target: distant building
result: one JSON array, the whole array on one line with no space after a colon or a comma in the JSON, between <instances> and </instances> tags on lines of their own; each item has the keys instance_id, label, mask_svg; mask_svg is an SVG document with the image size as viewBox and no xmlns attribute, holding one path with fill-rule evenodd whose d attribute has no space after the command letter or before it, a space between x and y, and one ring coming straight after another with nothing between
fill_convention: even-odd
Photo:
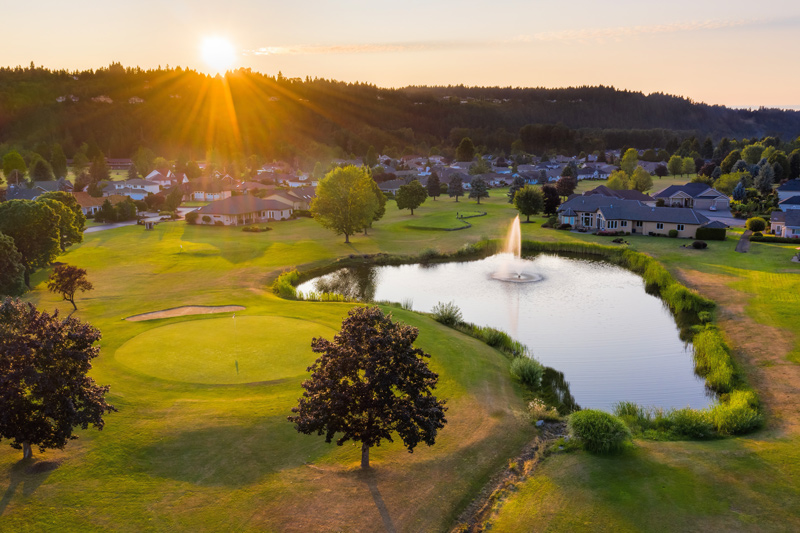
<instances>
[{"instance_id":1,"label":"distant building","mask_svg":"<svg viewBox=\"0 0 800 533\"><path fill-rule=\"evenodd\" d=\"M293 211L292 207L283 202L272 200L261 199L251 195L242 195L215 201L197 210L198 215L197 224L244 225L273 220L284 220L290 218Z\"/></svg>"}]
</instances>

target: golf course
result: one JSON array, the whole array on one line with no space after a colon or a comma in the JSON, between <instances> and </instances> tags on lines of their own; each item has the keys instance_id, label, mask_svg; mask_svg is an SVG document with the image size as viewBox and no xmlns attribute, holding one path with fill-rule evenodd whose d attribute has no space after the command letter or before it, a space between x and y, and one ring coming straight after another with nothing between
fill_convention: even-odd
<instances>
[{"instance_id":1,"label":"golf course","mask_svg":"<svg viewBox=\"0 0 800 533\"><path fill-rule=\"evenodd\" d=\"M417 346L432 355L429 366L440 375L436 396L447 400L447 423L431 447L420 445L410 454L399 440L371 449L372 469L360 470L360 446L327 444L323 436L299 434L287 419L302 393L301 385L313 360L312 337L332 339L353 303L290 301L273 294L269 286L283 271L322 269L337 259L378 254L416 256L431 251L454 252L470 244L503 237L516 212L507 201L506 190L497 189L478 206L474 200L429 199L411 215L388 201L385 217L347 243L309 218L270 223L272 231L249 233L235 227L193 226L181 221L160 223L151 231L129 226L86 234L83 243L72 246L58 260L87 270L95 290L76 296L77 317L102 331L101 351L90 374L98 384L111 386L107 398L119 411L106 415L104 430L84 429L62 450L35 451L33 460L21 461L21 451L0 445L0 531L458 531L460 517L496 474L505 470L538 433L528 414L523 387L509 376L510 359L494 348L398 305L382 305L395 319L419 328ZM800 264L789 261L797 251L791 244L752 243L746 255L734 252L739 233L730 230L726 241L710 241L706 250L683 248L684 240L631 235L623 245L656 258L680 281L718 304L715 319L728 341L737 364L759 396L766 419L765 428L746 436L703 441L664 441L640 439L620 455L597 456L571 446L555 447L500 497L486 517L493 531L800 531L800 277ZM522 225L523 240L612 244L610 238L542 228L542 216ZM47 269L32 276L33 289L23 297L43 310L69 314L72 305L46 290ZM125 318L185 306L242 306L242 310L132 321Z\"/></svg>"}]
</instances>

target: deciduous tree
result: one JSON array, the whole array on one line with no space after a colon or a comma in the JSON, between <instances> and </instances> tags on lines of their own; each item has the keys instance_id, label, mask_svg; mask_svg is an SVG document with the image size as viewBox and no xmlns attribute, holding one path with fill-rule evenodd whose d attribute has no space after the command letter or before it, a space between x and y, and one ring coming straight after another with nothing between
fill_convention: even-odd
<instances>
[{"instance_id":1,"label":"deciduous tree","mask_svg":"<svg viewBox=\"0 0 800 533\"><path fill-rule=\"evenodd\" d=\"M738 160L742 159L741 152L738 150L733 150L726 155L724 159L720 165L722 174L727 174L731 173L734 165Z\"/></svg>"},{"instance_id":2,"label":"deciduous tree","mask_svg":"<svg viewBox=\"0 0 800 533\"><path fill-rule=\"evenodd\" d=\"M621 159L620 164L620 168L629 176L631 176L638 164L638 154L637 150L633 148L629 148L624 154Z\"/></svg>"},{"instance_id":3,"label":"deciduous tree","mask_svg":"<svg viewBox=\"0 0 800 533\"><path fill-rule=\"evenodd\" d=\"M17 184L21 182L27 171L27 167L23 158L16 150L12 150L3 156L3 172L7 182L10 184Z\"/></svg>"},{"instance_id":4,"label":"deciduous tree","mask_svg":"<svg viewBox=\"0 0 800 533\"><path fill-rule=\"evenodd\" d=\"M653 181L651 175L645 169L640 166L637 166L632 175L630 181L630 187L643 193L653 187Z\"/></svg>"},{"instance_id":5,"label":"deciduous tree","mask_svg":"<svg viewBox=\"0 0 800 533\"><path fill-rule=\"evenodd\" d=\"M394 322L377 307L353 307L332 341L322 338L313 338L312 350L320 356L309 369L313 375L301 385L305 391L288 419L300 433L324 435L327 443L335 441L340 446L350 440L361 443L361 468L369 468L369 450L385 440L391 442L397 433L410 453L421 441L430 446L434 444L438 432L446 423L444 402L433 395L439 376L429 369L425 360L431 356L412 345L419 334L416 328Z\"/></svg>"},{"instance_id":6,"label":"deciduous tree","mask_svg":"<svg viewBox=\"0 0 800 533\"><path fill-rule=\"evenodd\" d=\"M75 302L75 293L79 290L83 292L94 289L92 283L88 281L85 270L72 265L64 264L60 264L55 266L48 279L47 287L50 292L62 295L63 299L71 303L76 311L77 309Z\"/></svg>"},{"instance_id":7,"label":"deciduous tree","mask_svg":"<svg viewBox=\"0 0 800 533\"><path fill-rule=\"evenodd\" d=\"M687 175L695 173L696 166L695 161L692 157L685 157L682 161L682 166L681 173Z\"/></svg>"},{"instance_id":8,"label":"deciduous tree","mask_svg":"<svg viewBox=\"0 0 800 533\"><path fill-rule=\"evenodd\" d=\"M87 375L91 367L91 360L99 355L99 348L95 344L100 338L100 331L74 318L59 319L57 310L53 315L38 311L31 303L24 303L17 299L7 298L0 305L0 403L2 410L0 417L0 439L8 439L13 448L23 450L23 458L32 458L32 446L38 446L41 452L48 448L62 449L68 441L77 438L72 434L75 427L86 429L90 424L101 430L104 425L103 414L117 410L104 399L109 386L99 386Z\"/></svg>"},{"instance_id":9,"label":"deciduous tree","mask_svg":"<svg viewBox=\"0 0 800 533\"><path fill-rule=\"evenodd\" d=\"M630 188L630 180L627 174L623 170L619 170L613 172L609 178L607 185L608 188L614 190L626 190Z\"/></svg>"},{"instance_id":10,"label":"deciduous tree","mask_svg":"<svg viewBox=\"0 0 800 533\"><path fill-rule=\"evenodd\" d=\"M85 216L82 211L80 206L74 196L64 191L55 191L51 192L47 192L37 197L36 202L57 202L49 204L60 217L59 226L59 233L61 237L61 247L62 251L73 244L82 242L85 228Z\"/></svg>"},{"instance_id":11,"label":"deciduous tree","mask_svg":"<svg viewBox=\"0 0 800 533\"><path fill-rule=\"evenodd\" d=\"M4 234L0 233L0 296L16 296L22 294L25 290L24 266L22 262L22 256L17 249L12 238Z\"/></svg>"},{"instance_id":12,"label":"deciduous tree","mask_svg":"<svg viewBox=\"0 0 800 533\"><path fill-rule=\"evenodd\" d=\"M667 164L667 168L670 174L674 176L682 173L683 169L683 161L681 157L677 155L672 155Z\"/></svg>"},{"instance_id":13,"label":"deciduous tree","mask_svg":"<svg viewBox=\"0 0 800 533\"><path fill-rule=\"evenodd\" d=\"M372 227L373 222L377 222L379 220L385 215L387 198L385 194L380 189L377 183L373 180L371 180L371 185L372 191L375 196L377 202L374 214L371 220L369 220L364 229L364 234L367 235L367 229Z\"/></svg>"},{"instance_id":14,"label":"deciduous tree","mask_svg":"<svg viewBox=\"0 0 800 533\"><path fill-rule=\"evenodd\" d=\"M427 193L424 187L420 184L418 180L414 180L409 184L400 186L396 195L396 202L398 209L410 209L411 215L414 215L414 209L418 208L427 199Z\"/></svg>"},{"instance_id":15,"label":"deciduous tree","mask_svg":"<svg viewBox=\"0 0 800 533\"><path fill-rule=\"evenodd\" d=\"M22 256L22 262L25 268L25 284L30 288L30 275L37 269L49 265L60 253L59 217L48 202L41 202L21 200L12 200L0 203L0 232L12 238L17 249Z\"/></svg>"},{"instance_id":16,"label":"deciduous tree","mask_svg":"<svg viewBox=\"0 0 800 533\"><path fill-rule=\"evenodd\" d=\"M345 167L337 168L328 173L319 183L316 192L316 197L312 200L311 209L314 218L324 227L332 230L338 235L345 234L345 243L349 243L349 236L363 229L373 217L377 208L377 200L371 185L372 180L364 168L350 165Z\"/></svg>"},{"instance_id":17,"label":"deciduous tree","mask_svg":"<svg viewBox=\"0 0 800 533\"><path fill-rule=\"evenodd\" d=\"M544 196L542 192L539 188L530 185L526 185L517 191L514 197L514 204L520 214L526 216L526 222L530 222L530 216L535 215L542 211L544 207Z\"/></svg>"},{"instance_id":18,"label":"deciduous tree","mask_svg":"<svg viewBox=\"0 0 800 533\"><path fill-rule=\"evenodd\" d=\"M544 215L554 215L561 203L560 197L555 187L551 185L546 185L542 187L542 193L544 197Z\"/></svg>"},{"instance_id":19,"label":"deciduous tree","mask_svg":"<svg viewBox=\"0 0 800 533\"><path fill-rule=\"evenodd\" d=\"M560 196L566 199L568 197L573 194L577 186L578 182L576 177L570 176L563 176L556 182L556 188Z\"/></svg>"}]
</instances>

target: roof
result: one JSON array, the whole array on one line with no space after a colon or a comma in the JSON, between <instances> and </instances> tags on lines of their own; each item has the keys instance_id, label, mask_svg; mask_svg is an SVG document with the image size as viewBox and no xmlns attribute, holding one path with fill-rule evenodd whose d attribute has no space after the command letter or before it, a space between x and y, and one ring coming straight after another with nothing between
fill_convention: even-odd
<instances>
[{"instance_id":1,"label":"roof","mask_svg":"<svg viewBox=\"0 0 800 533\"><path fill-rule=\"evenodd\" d=\"M237 215L266 210L283 210L290 209L287 205L281 202L273 200L265 200L249 195L235 196L228 198L211 202L211 203L198 209L197 212L202 215L209 214Z\"/></svg>"},{"instance_id":2,"label":"roof","mask_svg":"<svg viewBox=\"0 0 800 533\"><path fill-rule=\"evenodd\" d=\"M800 227L800 210L793 209L785 212L781 211L773 211L771 215L771 222L783 223L788 227Z\"/></svg>"},{"instance_id":3,"label":"roof","mask_svg":"<svg viewBox=\"0 0 800 533\"><path fill-rule=\"evenodd\" d=\"M788 180L785 184L781 185L777 190L781 192L789 192L796 191L800 192L800 179L791 179L793 180Z\"/></svg>"},{"instance_id":4,"label":"roof","mask_svg":"<svg viewBox=\"0 0 800 533\"><path fill-rule=\"evenodd\" d=\"M100 198L91 196L86 191L81 191L79 192L71 192L72 196L76 199L77 203L83 208L91 207L96 206L101 206L107 198L100 197Z\"/></svg>"},{"instance_id":5,"label":"roof","mask_svg":"<svg viewBox=\"0 0 800 533\"><path fill-rule=\"evenodd\" d=\"M779 202L779 205L800 205L800 195L796 195L785 199Z\"/></svg>"},{"instance_id":6,"label":"roof","mask_svg":"<svg viewBox=\"0 0 800 533\"><path fill-rule=\"evenodd\" d=\"M631 200L636 200L642 202L646 202L654 200L649 196L637 190L613 190L604 185L601 185L584 193L584 195L596 195L596 194L608 197Z\"/></svg>"},{"instance_id":7,"label":"roof","mask_svg":"<svg viewBox=\"0 0 800 533\"><path fill-rule=\"evenodd\" d=\"M713 229L727 229L729 226L723 222L722 222L718 220L714 220L707 223L707 224L703 225L704 228Z\"/></svg>"},{"instance_id":8,"label":"roof","mask_svg":"<svg viewBox=\"0 0 800 533\"><path fill-rule=\"evenodd\" d=\"M33 188L29 188L25 186L13 185L9 185L5 196L6 200L33 200L44 193L41 189Z\"/></svg>"},{"instance_id":9,"label":"roof","mask_svg":"<svg viewBox=\"0 0 800 533\"><path fill-rule=\"evenodd\" d=\"M654 198L670 198L682 192L693 198L706 198L727 197L727 196L714 189L710 188L707 184L698 182L692 182L682 185L673 185L653 195Z\"/></svg>"},{"instance_id":10,"label":"roof","mask_svg":"<svg viewBox=\"0 0 800 533\"><path fill-rule=\"evenodd\" d=\"M639 220L643 221L690 224L703 224L710 222L708 218L693 209L664 207L654 207L648 206L639 201L614 198L597 194L589 196L577 196L560 205L558 212L565 212L570 209L579 212L595 212L600 210L605 218L609 220Z\"/></svg>"}]
</instances>

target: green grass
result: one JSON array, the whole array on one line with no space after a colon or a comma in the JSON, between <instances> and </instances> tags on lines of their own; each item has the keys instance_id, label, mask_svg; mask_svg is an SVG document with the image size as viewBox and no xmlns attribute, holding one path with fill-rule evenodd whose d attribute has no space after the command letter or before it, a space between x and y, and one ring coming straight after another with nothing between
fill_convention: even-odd
<instances>
[{"instance_id":1,"label":"green grass","mask_svg":"<svg viewBox=\"0 0 800 533\"><path fill-rule=\"evenodd\" d=\"M500 189L478 207L475 201L429 200L411 215L388 202L386 216L365 235L352 236L350 245L307 218L272 224L273 231L251 235L235 228L189 226L181 222L159 225L151 232L135 225L86 235L86 239L59 259L87 269L96 290L79 296L77 317L91 322L103 332L102 351L91 373L98 383L111 385L109 399L120 411L107 416L104 431L85 430L64 449L35 454L39 461L61 461L55 470L30 471L19 451L0 445L0 529L12 531L163 530L189 531L218 530L254 531L385 530L388 520L397 531L446 530L487 481L533 437L519 386L510 379L508 359L485 344L419 315L392 307L393 316L420 329L419 346L433 355L431 365L440 376L439 395L448 399L447 425L433 447L422 446L409 455L400 443L387 443L372 451L373 474L359 473L359 449L325 444L323 437L299 435L285 419L301 394L302 364L286 354L310 346L310 333L337 330L350 305L281 300L269 292L270 283L284 270L322 267L337 258L378 253L415 255L428 248L450 253L487 238L503 238L515 213ZM684 240L629 236L629 247L657 258L676 278L702 287L703 295L723 301L737 290L742 303L721 315L720 328L767 407L767 428L754 435L709 442L636 442L633 451L610 459L579 452L552 456L501 506L495 520L497 531L703 529L707 530L798 529L799 437L781 422L797 420L796 409L779 402L795 393L792 388L773 390L794 367L800 336L800 267L788 260L794 252L787 246L753 243L749 254L735 254L735 235L701 250L680 248ZM248 339L239 346L213 346L214 334L230 336L232 318L183 317L143 322L125 322L127 316L183 305L232 305L246 306L235 320L258 325L232 337ZM540 228L542 216L521 227L526 240L611 245L608 238ZM232 383L230 360L249 350L251 354L281 354L281 370L269 368L264 358L256 377ZM463 210L487 212L487 216L468 219L473 226L458 232L409 229L409 224L435 223ZM68 313L71 306L45 290L46 270L32 277L37 288L25 297L43 308ZM776 357L765 364L749 355L760 340ZM734 340L744 335L753 342L746 355ZM265 324L272 316L282 319L280 328ZM144 342L143 350L129 350L130 342ZM718 285L701 286L705 279L721 280ZM280 348L279 336L287 337L287 348Z\"/></svg>"}]
</instances>

